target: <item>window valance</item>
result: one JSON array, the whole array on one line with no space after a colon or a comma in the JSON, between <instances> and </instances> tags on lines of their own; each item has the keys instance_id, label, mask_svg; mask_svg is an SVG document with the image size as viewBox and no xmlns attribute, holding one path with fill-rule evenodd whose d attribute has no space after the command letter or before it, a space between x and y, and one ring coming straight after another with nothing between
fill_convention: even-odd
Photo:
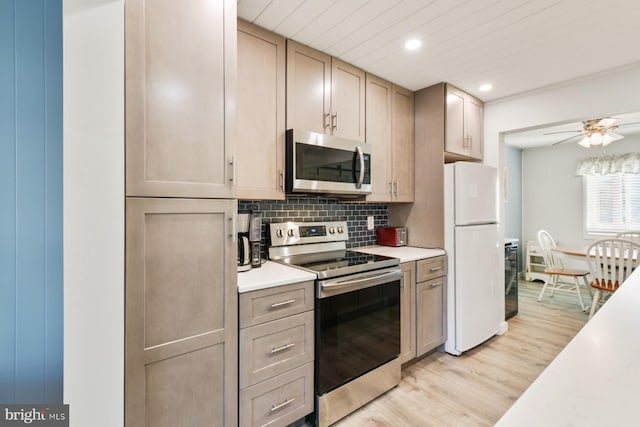
<instances>
[{"instance_id":1,"label":"window valance","mask_svg":"<svg viewBox=\"0 0 640 427\"><path fill-rule=\"evenodd\" d=\"M640 153L629 153L625 154L595 157L583 159L578 162L576 170L576 175L604 175L622 173L640 174Z\"/></svg>"}]
</instances>

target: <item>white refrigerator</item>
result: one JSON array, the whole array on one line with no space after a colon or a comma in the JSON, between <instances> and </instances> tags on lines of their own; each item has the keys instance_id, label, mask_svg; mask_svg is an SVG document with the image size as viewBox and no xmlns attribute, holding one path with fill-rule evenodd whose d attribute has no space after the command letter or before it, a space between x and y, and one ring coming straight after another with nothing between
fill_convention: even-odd
<instances>
[{"instance_id":1,"label":"white refrigerator","mask_svg":"<svg viewBox=\"0 0 640 427\"><path fill-rule=\"evenodd\" d=\"M445 165L445 247L448 257L447 322L447 336L445 344L445 352L458 355L480 344L506 328L504 320L504 286L500 263L503 256L503 247L499 238L498 207L498 176L496 168L483 164L467 162L458 162Z\"/></svg>"}]
</instances>

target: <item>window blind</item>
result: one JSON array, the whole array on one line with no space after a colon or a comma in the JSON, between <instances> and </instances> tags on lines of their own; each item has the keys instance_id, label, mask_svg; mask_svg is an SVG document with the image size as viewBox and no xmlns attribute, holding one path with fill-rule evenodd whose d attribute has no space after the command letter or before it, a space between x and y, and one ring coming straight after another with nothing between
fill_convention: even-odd
<instances>
[{"instance_id":1,"label":"window blind","mask_svg":"<svg viewBox=\"0 0 640 427\"><path fill-rule=\"evenodd\" d=\"M583 175L585 219L585 226L587 234L613 234L624 231L633 230L640 230L640 174L633 174L617 173L619 174L595 175Z\"/></svg>"}]
</instances>

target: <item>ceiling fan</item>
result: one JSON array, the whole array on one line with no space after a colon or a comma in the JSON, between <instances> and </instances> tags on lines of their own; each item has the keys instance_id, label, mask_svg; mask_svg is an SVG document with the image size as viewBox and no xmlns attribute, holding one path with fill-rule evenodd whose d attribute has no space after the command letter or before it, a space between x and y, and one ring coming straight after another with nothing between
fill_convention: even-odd
<instances>
[{"instance_id":1,"label":"ceiling fan","mask_svg":"<svg viewBox=\"0 0 640 427\"><path fill-rule=\"evenodd\" d=\"M606 117L583 121L583 130L577 130L547 133L546 135L565 133L576 133L576 134L552 144L556 145L564 143L578 137L584 137L577 143L586 148L599 145L605 146L613 142L624 138L624 136L612 132L622 126L640 123L639 122L616 124L619 119L614 117Z\"/></svg>"}]
</instances>

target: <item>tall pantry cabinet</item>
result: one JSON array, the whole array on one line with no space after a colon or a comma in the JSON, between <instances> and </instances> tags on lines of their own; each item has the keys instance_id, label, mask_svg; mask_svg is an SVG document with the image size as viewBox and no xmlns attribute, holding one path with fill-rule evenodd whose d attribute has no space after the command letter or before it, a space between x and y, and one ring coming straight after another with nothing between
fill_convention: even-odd
<instances>
[{"instance_id":1,"label":"tall pantry cabinet","mask_svg":"<svg viewBox=\"0 0 640 427\"><path fill-rule=\"evenodd\" d=\"M126 197L125 358L125 426L237 425L237 337L236 246L235 242L236 180L233 128L236 64L236 1L189 0L183 3L169 0L128 0L125 5L126 97Z\"/></svg>"}]
</instances>

